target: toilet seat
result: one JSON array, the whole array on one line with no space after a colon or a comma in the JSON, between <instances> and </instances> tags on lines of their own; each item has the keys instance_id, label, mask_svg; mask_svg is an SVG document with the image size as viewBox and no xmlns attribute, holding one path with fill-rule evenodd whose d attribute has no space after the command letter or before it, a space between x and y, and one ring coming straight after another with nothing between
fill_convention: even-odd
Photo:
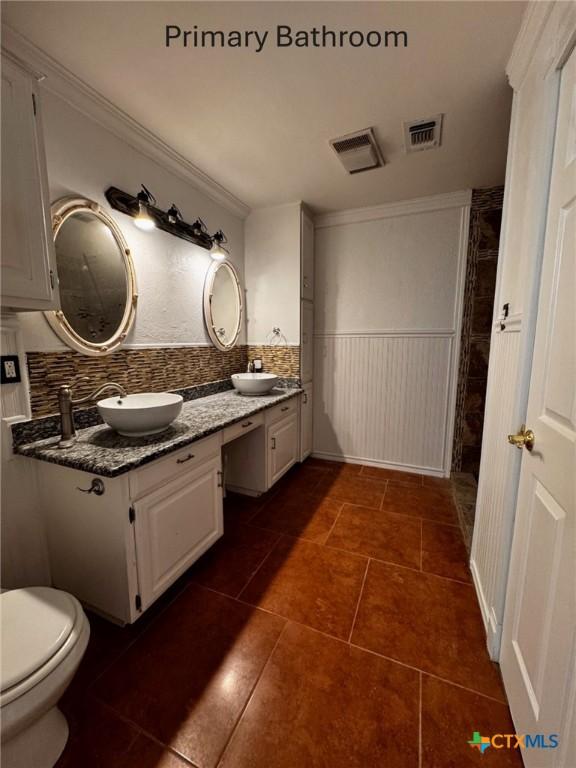
<instances>
[{"instance_id":1,"label":"toilet seat","mask_svg":"<svg viewBox=\"0 0 576 768\"><path fill-rule=\"evenodd\" d=\"M0 595L1 619L1 646L2 660L0 676L0 706L4 706L20 696L44 679L70 652L75 645L86 621L80 604L71 594L47 587L35 587L8 591Z\"/></svg>"}]
</instances>

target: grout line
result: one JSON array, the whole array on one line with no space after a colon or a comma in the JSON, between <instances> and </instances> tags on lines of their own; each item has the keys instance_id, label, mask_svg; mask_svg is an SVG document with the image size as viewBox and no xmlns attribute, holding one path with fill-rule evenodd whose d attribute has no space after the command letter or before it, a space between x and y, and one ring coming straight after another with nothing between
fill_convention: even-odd
<instances>
[{"instance_id":1,"label":"grout line","mask_svg":"<svg viewBox=\"0 0 576 768\"><path fill-rule=\"evenodd\" d=\"M370 558L366 561L366 565L362 582L354 615L350 631L348 638L348 643L351 643L351 640L360 606L361 599L363 594L369 566L370 562Z\"/></svg>"},{"instance_id":2,"label":"grout line","mask_svg":"<svg viewBox=\"0 0 576 768\"><path fill-rule=\"evenodd\" d=\"M423 521L421 518L420 523L420 571L423 571L423 531L424 525L423 526Z\"/></svg>"},{"instance_id":3,"label":"grout line","mask_svg":"<svg viewBox=\"0 0 576 768\"><path fill-rule=\"evenodd\" d=\"M337 523L340 518L345 507L347 503L345 502L340 502L340 507L332 525L325 538L321 545L322 546L327 546L327 542L335 528Z\"/></svg>"},{"instance_id":4,"label":"grout line","mask_svg":"<svg viewBox=\"0 0 576 768\"><path fill-rule=\"evenodd\" d=\"M349 646L384 659L390 662L440 681L491 701L508 707L508 702L477 690L472 689L454 681L407 663L352 642L350 641ZM328 634L327 637L333 637ZM322 632L320 634L327 634Z\"/></svg>"},{"instance_id":5,"label":"grout line","mask_svg":"<svg viewBox=\"0 0 576 768\"><path fill-rule=\"evenodd\" d=\"M392 561L379 558L365 552L360 552L349 550L330 544L324 544L323 546L327 549L366 559L389 566L405 569L415 573L420 573L419 567L413 567L405 565Z\"/></svg>"},{"instance_id":6,"label":"grout line","mask_svg":"<svg viewBox=\"0 0 576 768\"><path fill-rule=\"evenodd\" d=\"M418 753L419 757L418 764L419 768L422 768L423 755L422 752L422 719L423 697L423 683L422 672L420 672L419 677L419 740Z\"/></svg>"},{"instance_id":7,"label":"grout line","mask_svg":"<svg viewBox=\"0 0 576 768\"><path fill-rule=\"evenodd\" d=\"M263 566L264 564L277 547L284 536L284 534L280 534L277 540L264 558L238 593L234 598L239 598Z\"/></svg>"},{"instance_id":8,"label":"grout line","mask_svg":"<svg viewBox=\"0 0 576 768\"><path fill-rule=\"evenodd\" d=\"M163 742L157 737L145 729L133 720L119 712L111 705L95 696L91 697L103 707L113 716L118 720L129 726L137 732L128 750L128 754L136 742L139 737L143 736L161 747L163 751L167 750L182 760L192 768L198 768L197 764L193 762L190 758L170 745Z\"/></svg>"},{"instance_id":9,"label":"grout line","mask_svg":"<svg viewBox=\"0 0 576 768\"><path fill-rule=\"evenodd\" d=\"M265 672L288 625L289 621L286 620L273 647L270 652L257 678L235 723L223 748L214 764L215 766L219 766L231 742L233 737L241 722L244 715L254 696L257 687Z\"/></svg>"}]
</instances>

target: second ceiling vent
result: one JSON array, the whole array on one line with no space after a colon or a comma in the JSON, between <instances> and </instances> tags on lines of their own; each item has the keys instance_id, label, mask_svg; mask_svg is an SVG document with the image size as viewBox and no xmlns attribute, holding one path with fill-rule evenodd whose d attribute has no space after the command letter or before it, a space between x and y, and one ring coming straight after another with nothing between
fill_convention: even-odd
<instances>
[{"instance_id":1,"label":"second ceiling vent","mask_svg":"<svg viewBox=\"0 0 576 768\"><path fill-rule=\"evenodd\" d=\"M329 142L348 173L353 174L373 169L384 165L384 160L371 127L360 131L355 132L334 139Z\"/></svg>"},{"instance_id":2,"label":"second ceiling vent","mask_svg":"<svg viewBox=\"0 0 576 768\"><path fill-rule=\"evenodd\" d=\"M404 123L405 144L406 152L413 152L436 148L441 145L442 113L431 118L407 122Z\"/></svg>"}]
</instances>

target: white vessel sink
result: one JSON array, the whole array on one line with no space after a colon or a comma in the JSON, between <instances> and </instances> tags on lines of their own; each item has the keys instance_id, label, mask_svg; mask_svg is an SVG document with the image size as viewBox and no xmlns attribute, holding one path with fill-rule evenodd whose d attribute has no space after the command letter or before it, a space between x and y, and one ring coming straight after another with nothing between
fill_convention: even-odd
<instances>
[{"instance_id":1,"label":"white vessel sink","mask_svg":"<svg viewBox=\"0 0 576 768\"><path fill-rule=\"evenodd\" d=\"M97 402L98 411L105 423L122 435L129 436L143 436L158 433L167 428L178 416L182 409L183 399L181 395L166 393L142 393L129 395L122 398L118 396L107 398Z\"/></svg>"},{"instance_id":2,"label":"white vessel sink","mask_svg":"<svg viewBox=\"0 0 576 768\"><path fill-rule=\"evenodd\" d=\"M231 375L231 378L234 388L242 394L247 395L259 395L266 394L277 384L279 377L273 374L267 373L239 373Z\"/></svg>"}]
</instances>

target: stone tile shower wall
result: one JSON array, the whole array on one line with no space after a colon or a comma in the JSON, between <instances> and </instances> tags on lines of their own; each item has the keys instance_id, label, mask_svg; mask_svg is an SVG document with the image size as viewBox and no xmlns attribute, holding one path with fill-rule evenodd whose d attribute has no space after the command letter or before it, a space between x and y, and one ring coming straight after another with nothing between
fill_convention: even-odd
<instances>
[{"instance_id":1,"label":"stone tile shower wall","mask_svg":"<svg viewBox=\"0 0 576 768\"><path fill-rule=\"evenodd\" d=\"M99 358L84 356L74 351L52 352L28 352L27 357L30 381L32 415L35 417L58 413L57 392L59 385L70 382L82 376L89 376L89 382L79 382L75 388L76 397L81 397L90 393L98 385L106 381L114 381L125 387L128 392L152 392L174 390L226 379L234 373L247 370L247 346L239 346L225 353L211 346L191 346L174 348L122 349L104 357Z\"/></svg>"},{"instance_id":2,"label":"stone tile shower wall","mask_svg":"<svg viewBox=\"0 0 576 768\"><path fill-rule=\"evenodd\" d=\"M472 473L477 479L479 469L493 310L503 197L503 186L484 189L474 190L472 197L467 263L456 410L452 471Z\"/></svg>"}]
</instances>

